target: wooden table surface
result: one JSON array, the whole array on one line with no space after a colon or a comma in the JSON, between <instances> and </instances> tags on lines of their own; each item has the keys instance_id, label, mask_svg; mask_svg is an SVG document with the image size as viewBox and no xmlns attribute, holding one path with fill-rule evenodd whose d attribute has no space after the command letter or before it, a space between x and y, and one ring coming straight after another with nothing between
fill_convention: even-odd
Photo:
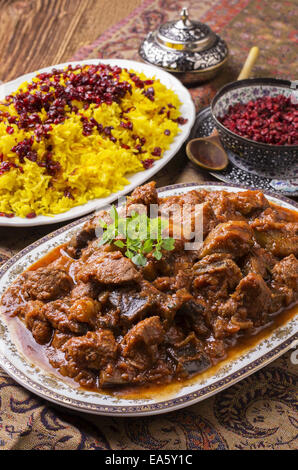
<instances>
[{"instance_id":1,"label":"wooden table surface","mask_svg":"<svg viewBox=\"0 0 298 470\"><path fill-rule=\"evenodd\" d=\"M140 4L142 0L10 0L0 0L0 80L7 81L26 73L31 72L40 68L67 61L82 46L92 42L101 35L104 31L124 18Z\"/></svg>"}]
</instances>

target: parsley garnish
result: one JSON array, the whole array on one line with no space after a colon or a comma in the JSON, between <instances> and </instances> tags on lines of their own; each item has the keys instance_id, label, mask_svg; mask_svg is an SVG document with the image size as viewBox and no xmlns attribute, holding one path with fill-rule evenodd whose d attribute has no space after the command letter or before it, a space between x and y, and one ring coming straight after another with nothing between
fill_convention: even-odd
<instances>
[{"instance_id":1,"label":"parsley garnish","mask_svg":"<svg viewBox=\"0 0 298 470\"><path fill-rule=\"evenodd\" d=\"M174 249L175 240L172 238L162 238L162 232L170 226L168 221L159 217L154 218L150 218L145 214L141 214L133 212L130 217L123 218L119 217L116 207L113 204L110 214L113 222L109 225L102 221L99 222L101 227L105 230L99 242L99 246L109 243L112 243L121 249L125 249L125 256L131 259L133 263L139 266L145 266L147 262L146 255L151 252L154 257L159 261L162 257L162 249L169 251Z\"/></svg>"}]
</instances>

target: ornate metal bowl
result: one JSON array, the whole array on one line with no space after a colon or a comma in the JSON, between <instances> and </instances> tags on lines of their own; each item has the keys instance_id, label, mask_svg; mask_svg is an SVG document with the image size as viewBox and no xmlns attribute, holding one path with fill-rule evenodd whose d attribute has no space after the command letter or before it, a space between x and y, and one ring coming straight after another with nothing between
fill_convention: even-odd
<instances>
[{"instance_id":1,"label":"ornate metal bowl","mask_svg":"<svg viewBox=\"0 0 298 470\"><path fill-rule=\"evenodd\" d=\"M190 21L187 9L183 8L181 12L181 18L177 21L172 21L161 25L157 31L149 33L140 46L139 53L142 59L146 62L160 67L172 73L184 83L189 84L196 82L209 80L220 70L227 60L228 54L228 49L226 43L205 24L197 21Z\"/></svg>"},{"instance_id":2,"label":"ornate metal bowl","mask_svg":"<svg viewBox=\"0 0 298 470\"><path fill-rule=\"evenodd\" d=\"M231 150L240 156L247 170L265 177L268 173L268 169L277 176L286 178L296 170L298 175L298 145L276 145L261 143L239 136L225 127L218 119L226 114L230 106L240 102L245 103L263 96L274 96L282 94L288 97L298 98L298 82L269 78L255 78L242 80L230 83L221 88L214 97L211 103L211 110L214 121L224 147Z\"/></svg>"}]
</instances>

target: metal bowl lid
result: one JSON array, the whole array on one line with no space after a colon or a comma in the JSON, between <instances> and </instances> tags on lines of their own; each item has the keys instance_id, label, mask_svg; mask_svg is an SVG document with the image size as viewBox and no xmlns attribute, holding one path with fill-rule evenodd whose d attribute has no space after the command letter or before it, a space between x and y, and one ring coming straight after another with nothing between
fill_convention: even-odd
<instances>
[{"instance_id":1,"label":"metal bowl lid","mask_svg":"<svg viewBox=\"0 0 298 470\"><path fill-rule=\"evenodd\" d=\"M157 31L156 38L157 42L162 46L172 49L180 50L201 51L205 50L207 48L212 47L216 40L216 36L206 24L196 21L190 20L187 8L183 8L180 14L180 19L177 21L172 21L162 24Z\"/></svg>"},{"instance_id":2,"label":"metal bowl lid","mask_svg":"<svg viewBox=\"0 0 298 470\"><path fill-rule=\"evenodd\" d=\"M228 49L226 43L205 24L200 22L191 20L188 13L187 8L183 8L180 14L180 19L162 24L157 31L149 33L140 46L139 53L143 60L149 63L162 67L171 72L184 72L188 71L203 72L220 67L226 60L228 53Z\"/></svg>"}]
</instances>

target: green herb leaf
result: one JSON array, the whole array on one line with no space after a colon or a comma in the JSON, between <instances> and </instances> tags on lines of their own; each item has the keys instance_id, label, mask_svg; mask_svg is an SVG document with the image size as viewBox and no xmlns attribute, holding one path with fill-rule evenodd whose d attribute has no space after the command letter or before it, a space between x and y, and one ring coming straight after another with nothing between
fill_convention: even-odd
<instances>
[{"instance_id":1,"label":"green herb leaf","mask_svg":"<svg viewBox=\"0 0 298 470\"><path fill-rule=\"evenodd\" d=\"M113 205L110 211L110 215L112 219L113 219L115 223L118 221L118 213L116 207Z\"/></svg>"},{"instance_id":2,"label":"green herb leaf","mask_svg":"<svg viewBox=\"0 0 298 470\"><path fill-rule=\"evenodd\" d=\"M114 242L114 245L120 248L124 248L125 246L124 242L120 240L118 240Z\"/></svg>"},{"instance_id":3,"label":"green herb leaf","mask_svg":"<svg viewBox=\"0 0 298 470\"><path fill-rule=\"evenodd\" d=\"M99 225L103 228L107 228L107 223L103 220L101 219L98 221Z\"/></svg>"},{"instance_id":4,"label":"green herb leaf","mask_svg":"<svg viewBox=\"0 0 298 470\"><path fill-rule=\"evenodd\" d=\"M141 254L136 254L131 258L133 263L139 266L145 266L147 262L147 261L146 257Z\"/></svg>"},{"instance_id":5,"label":"green herb leaf","mask_svg":"<svg viewBox=\"0 0 298 470\"><path fill-rule=\"evenodd\" d=\"M175 244L175 240L172 238L168 238L163 240L162 241L162 248L168 251L172 251L174 248Z\"/></svg>"},{"instance_id":6,"label":"green herb leaf","mask_svg":"<svg viewBox=\"0 0 298 470\"><path fill-rule=\"evenodd\" d=\"M158 260L160 260L162 257L162 252L156 249L153 251L153 256Z\"/></svg>"},{"instance_id":7,"label":"green herb leaf","mask_svg":"<svg viewBox=\"0 0 298 470\"><path fill-rule=\"evenodd\" d=\"M152 252L153 256L159 261L162 257L162 249L169 251L174 250L175 240L169 237L163 238L162 234L168 227L168 221L159 217L149 219L146 214L142 213L133 212L130 217L124 218L119 217L116 207L112 206L110 213L113 222L108 225L103 221L99 221L99 225L105 230L99 242L99 246L109 243L114 243L114 245L120 248L126 248L125 256L131 259L137 266L145 266L147 262L146 254ZM119 236L123 237L123 240L117 239Z\"/></svg>"},{"instance_id":8,"label":"green herb leaf","mask_svg":"<svg viewBox=\"0 0 298 470\"><path fill-rule=\"evenodd\" d=\"M143 247L143 252L146 253L150 253L152 251L153 247L153 240L149 239L148 239L144 242Z\"/></svg>"}]
</instances>

